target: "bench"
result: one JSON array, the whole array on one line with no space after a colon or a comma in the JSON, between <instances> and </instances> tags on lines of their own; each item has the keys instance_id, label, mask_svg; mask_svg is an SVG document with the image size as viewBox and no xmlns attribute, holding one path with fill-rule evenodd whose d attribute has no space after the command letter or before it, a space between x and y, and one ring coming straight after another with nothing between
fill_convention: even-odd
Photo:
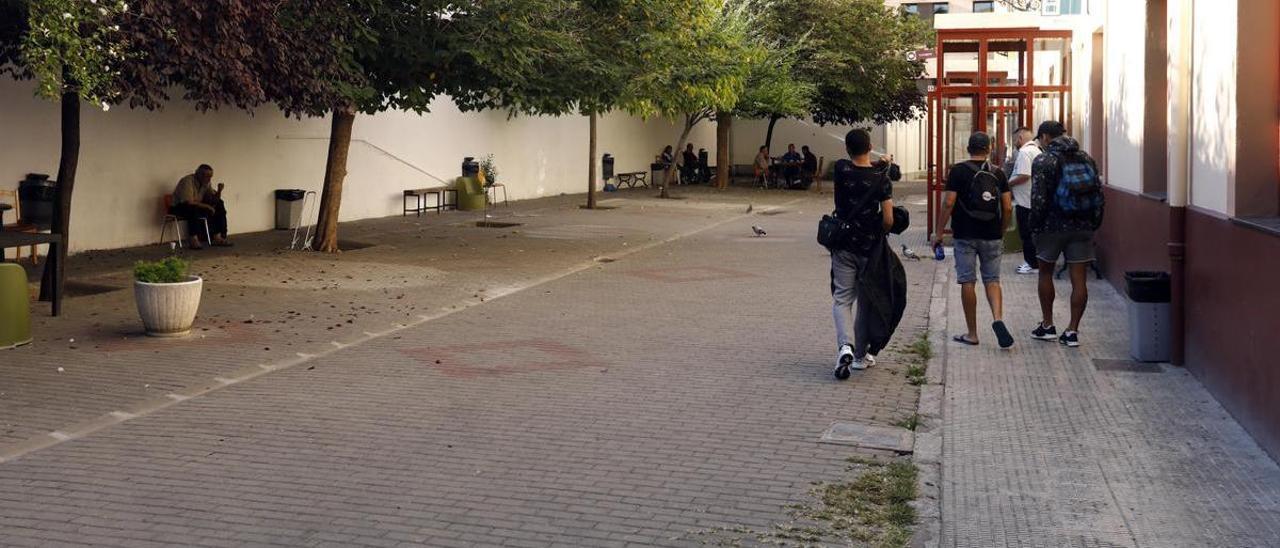
<instances>
[{"instance_id":1,"label":"bench","mask_svg":"<svg viewBox=\"0 0 1280 548\"><path fill-rule=\"evenodd\" d=\"M454 194L454 200L452 205L456 210L457 198L457 189L445 187L429 187L427 188L409 189L403 191L403 216L410 212L414 212L418 217L424 212L433 209L439 214L451 205L448 201L449 192ZM411 208L407 205L410 197L415 197L415 207ZM434 205L427 205L427 196L435 197Z\"/></svg>"},{"instance_id":2,"label":"bench","mask_svg":"<svg viewBox=\"0 0 1280 548\"><path fill-rule=\"evenodd\" d=\"M647 181L647 172L639 171L641 172L634 172L620 173L616 175L619 189L624 184L628 186L628 188L634 188L638 184L643 187L647 188L649 185Z\"/></svg>"}]
</instances>

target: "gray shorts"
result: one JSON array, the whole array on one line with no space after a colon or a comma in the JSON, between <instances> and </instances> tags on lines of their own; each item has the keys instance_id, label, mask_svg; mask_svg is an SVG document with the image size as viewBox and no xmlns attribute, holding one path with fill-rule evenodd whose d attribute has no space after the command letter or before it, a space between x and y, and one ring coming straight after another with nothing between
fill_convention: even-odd
<instances>
[{"instance_id":1,"label":"gray shorts","mask_svg":"<svg viewBox=\"0 0 1280 548\"><path fill-rule=\"evenodd\" d=\"M957 283L964 284L976 282L979 264L983 283L998 282L1000 277L1000 267L1002 251L1002 240L965 240L956 240L954 244L954 254L956 267Z\"/></svg>"},{"instance_id":2,"label":"gray shorts","mask_svg":"<svg viewBox=\"0 0 1280 548\"><path fill-rule=\"evenodd\" d=\"M1095 260L1094 235L1094 231L1070 231L1068 232L1049 232L1037 234L1035 238L1038 260L1049 263L1056 263L1059 257L1065 255L1066 263L1070 264L1087 263Z\"/></svg>"}]
</instances>

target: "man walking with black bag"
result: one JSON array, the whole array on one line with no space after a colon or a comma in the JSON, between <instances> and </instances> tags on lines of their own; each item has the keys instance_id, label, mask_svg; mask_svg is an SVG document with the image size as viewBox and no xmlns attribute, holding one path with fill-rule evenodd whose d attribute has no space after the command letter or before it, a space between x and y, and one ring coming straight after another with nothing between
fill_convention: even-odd
<instances>
[{"instance_id":1,"label":"man walking with black bag","mask_svg":"<svg viewBox=\"0 0 1280 548\"><path fill-rule=\"evenodd\" d=\"M846 149L851 159L840 159L834 166L835 218L848 224L848 235L841 241L828 246L831 253L831 287L838 351L834 375L840 379L848 378L851 370L861 370L875 363L871 353L887 342L887 335L872 333L874 312L870 308L870 295L858 293L884 287L860 275L871 266L874 252L886 252L885 235L893 224L892 188L884 171L873 166L870 156L872 146L870 134L864 130L855 129L846 134ZM877 298L882 303L892 299Z\"/></svg>"}]
</instances>

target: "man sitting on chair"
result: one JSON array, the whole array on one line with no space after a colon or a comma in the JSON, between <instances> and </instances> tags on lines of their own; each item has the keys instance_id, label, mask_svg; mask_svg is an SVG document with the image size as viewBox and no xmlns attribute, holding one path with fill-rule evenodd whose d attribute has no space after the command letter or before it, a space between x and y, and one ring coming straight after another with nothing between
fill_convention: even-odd
<instances>
[{"instance_id":1,"label":"man sitting on chair","mask_svg":"<svg viewBox=\"0 0 1280 548\"><path fill-rule=\"evenodd\" d=\"M208 225L208 237L212 239L210 244L216 246L231 246L227 239L227 213L221 197L224 185L220 182L215 189L211 185L213 170L209 165L200 165L195 172L182 178L175 187L172 205L169 212L187 222L191 249L202 249L200 235L204 234L202 218Z\"/></svg>"}]
</instances>

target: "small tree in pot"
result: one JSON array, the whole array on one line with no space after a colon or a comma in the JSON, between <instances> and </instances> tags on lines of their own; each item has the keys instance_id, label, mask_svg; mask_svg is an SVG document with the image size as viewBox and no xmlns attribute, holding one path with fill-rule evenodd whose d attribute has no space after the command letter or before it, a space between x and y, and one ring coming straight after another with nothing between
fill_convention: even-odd
<instances>
[{"instance_id":1,"label":"small tree in pot","mask_svg":"<svg viewBox=\"0 0 1280 548\"><path fill-rule=\"evenodd\" d=\"M202 292L202 278L188 275L188 262L176 257L170 257L156 262L141 261L136 264L134 270L135 281L134 285L137 307L148 336L159 337L180 337L189 334L197 313Z\"/></svg>"},{"instance_id":2,"label":"small tree in pot","mask_svg":"<svg viewBox=\"0 0 1280 548\"><path fill-rule=\"evenodd\" d=\"M486 186L495 184L499 173L493 154L488 154L482 161L480 164L480 169L483 176L483 180Z\"/></svg>"}]
</instances>

